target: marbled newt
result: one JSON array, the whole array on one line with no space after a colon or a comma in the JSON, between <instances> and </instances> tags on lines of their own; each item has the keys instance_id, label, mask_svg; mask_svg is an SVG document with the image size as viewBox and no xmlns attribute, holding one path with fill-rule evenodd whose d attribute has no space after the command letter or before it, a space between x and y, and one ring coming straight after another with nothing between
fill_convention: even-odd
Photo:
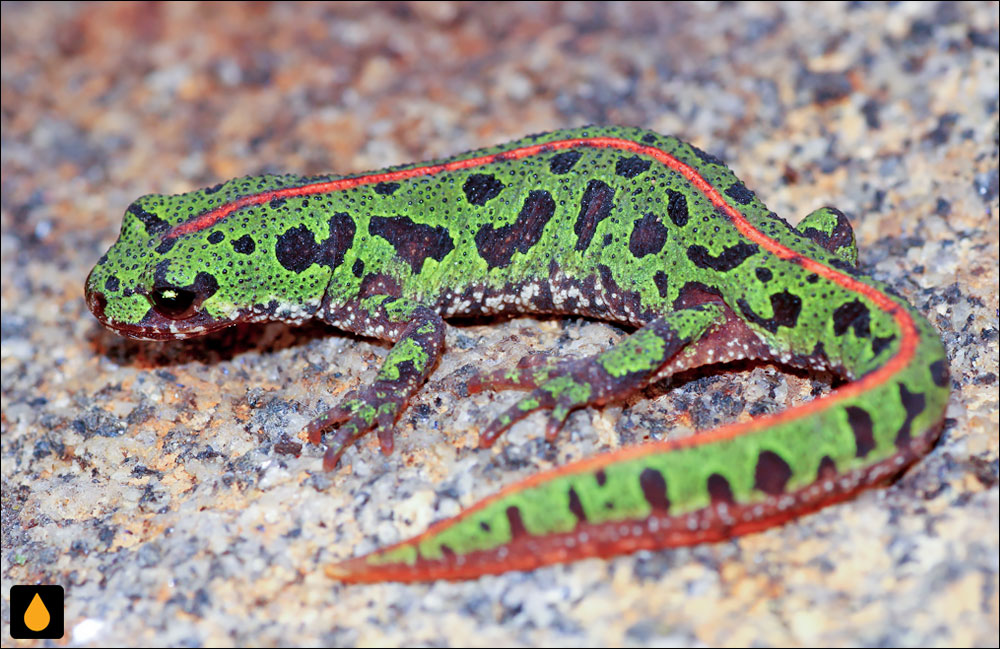
<instances>
[{"instance_id":1,"label":"marbled newt","mask_svg":"<svg viewBox=\"0 0 1000 649\"><path fill-rule=\"evenodd\" d=\"M307 426L312 443L332 428L323 467L333 469L347 446L373 430L387 454L393 448L393 425L442 355L446 317L496 314L573 314L620 323L636 330L613 347L589 358L564 361L546 356L473 379L471 389L520 388L530 392L481 431L481 446L492 445L503 431L535 410L545 411L545 437L552 442L571 410L625 399L656 380L701 365L751 358L834 373L850 381L828 395L789 410L677 440L639 445L570 464L517 483L408 541L328 567L328 575L345 581L418 580L471 577L581 558L717 540L781 523L889 479L931 448L940 431L950 386L945 352L934 328L904 300L858 269L854 233L843 214L832 208L817 209L794 228L769 210L721 161L678 139L634 128L589 127L546 133L458 156L352 176L268 175L242 178L178 196L142 196L126 210L119 239L95 266L86 283L87 304L103 324L124 336L149 340L187 339L241 322L277 320L296 324L315 317L350 332L394 343L373 383L355 392Z\"/></svg>"}]
</instances>

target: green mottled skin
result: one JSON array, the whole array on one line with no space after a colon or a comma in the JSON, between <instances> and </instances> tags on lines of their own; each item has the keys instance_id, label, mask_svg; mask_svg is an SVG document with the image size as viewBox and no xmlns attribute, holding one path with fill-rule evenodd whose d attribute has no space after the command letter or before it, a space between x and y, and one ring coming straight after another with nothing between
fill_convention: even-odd
<instances>
[{"instance_id":1,"label":"green mottled skin","mask_svg":"<svg viewBox=\"0 0 1000 649\"><path fill-rule=\"evenodd\" d=\"M703 443L656 446L586 462L509 489L413 541L332 567L331 575L350 580L457 578L569 559L720 538L774 524L885 479L926 451L935 440L949 392L945 354L935 331L912 307L859 270L851 226L837 210L819 209L793 228L768 210L723 164L680 140L637 129L595 127L549 133L444 160L384 170L323 192L297 190L211 218L221 206L259 194L332 182L339 177L260 176L176 196L145 196L129 206L119 238L87 279L88 304L105 325L133 338L185 338L243 321L322 319L350 331L394 342L374 383L352 394L308 427L312 441L334 428L324 463L330 469L356 437L375 430L385 452L392 451L392 425L440 358L446 316L503 313L573 313L631 325L638 330L614 347L589 359L563 361L545 357L471 381L471 389L519 388L532 391L482 431L482 444L489 445L511 424L537 409L547 411L546 436L552 441L571 410L625 398L657 379L695 366L750 357L836 372L865 386L790 414L715 435ZM702 178L748 225L739 225L683 168ZM402 172L441 164L451 166L411 178ZM748 227L789 254L747 237ZM592 144L592 138L616 138L614 146ZM457 161L486 158L463 169Z\"/></svg>"}]
</instances>

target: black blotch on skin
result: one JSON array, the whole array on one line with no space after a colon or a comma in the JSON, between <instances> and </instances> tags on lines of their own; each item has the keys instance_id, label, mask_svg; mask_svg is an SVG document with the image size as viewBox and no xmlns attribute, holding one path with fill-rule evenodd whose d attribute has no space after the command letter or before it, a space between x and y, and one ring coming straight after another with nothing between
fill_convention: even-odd
<instances>
[{"instance_id":1,"label":"black blotch on skin","mask_svg":"<svg viewBox=\"0 0 1000 649\"><path fill-rule=\"evenodd\" d=\"M936 386L940 387L944 387L948 386L949 380L949 371L945 360L941 359L932 363L929 367L932 379Z\"/></svg>"},{"instance_id":2,"label":"black blotch on skin","mask_svg":"<svg viewBox=\"0 0 1000 649\"><path fill-rule=\"evenodd\" d=\"M155 250L158 254L164 254L170 251L177 241L177 238L171 237L162 240Z\"/></svg>"},{"instance_id":3,"label":"black blotch on skin","mask_svg":"<svg viewBox=\"0 0 1000 649\"><path fill-rule=\"evenodd\" d=\"M899 387L901 401L906 413L906 417L895 438L895 444L899 449L908 446L911 440L912 434L911 428L913 420L923 411L926 405L926 400L923 393L911 393L904 384L900 382Z\"/></svg>"},{"instance_id":4,"label":"black blotch on skin","mask_svg":"<svg viewBox=\"0 0 1000 649\"><path fill-rule=\"evenodd\" d=\"M628 158L619 158L617 162L615 171L616 175L628 178L632 178L641 174L648 170L651 165L651 161L643 159L637 156L632 156Z\"/></svg>"},{"instance_id":5,"label":"black blotch on skin","mask_svg":"<svg viewBox=\"0 0 1000 649\"><path fill-rule=\"evenodd\" d=\"M667 189L668 199L668 215L676 226L683 227L687 223L689 216L686 195L678 191Z\"/></svg>"},{"instance_id":6,"label":"black blotch on skin","mask_svg":"<svg viewBox=\"0 0 1000 649\"><path fill-rule=\"evenodd\" d=\"M160 260L157 264L154 270L154 286L174 286L165 278L170 267L170 260Z\"/></svg>"},{"instance_id":7,"label":"black blotch on skin","mask_svg":"<svg viewBox=\"0 0 1000 649\"><path fill-rule=\"evenodd\" d=\"M718 503L735 504L735 499L731 487L727 479L723 476L717 473L712 473L707 480L707 487L712 503Z\"/></svg>"},{"instance_id":8,"label":"black blotch on skin","mask_svg":"<svg viewBox=\"0 0 1000 649\"><path fill-rule=\"evenodd\" d=\"M332 269L339 267L343 262L346 251L351 248L355 234L356 226L349 214L345 212L337 212L330 217L329 224L330 237L323 242L324 252L324 263Z\"/></svg>"},{"instance_id":9,"label":"black blotch on skin","mask_svg":"<svg viewBox=\"0 0 1000 649\"><path fill-rule=\"evenodd\" d=\"M646 255L659 253L665 244L668 236L668 230L659 220L656 215L650 212L634 223L629 242L629 250L635 257L640 258Z\"/></svg>"},{"instance_id":10,"label":"black blotch on skin","mask_svg":"<svg viewBox=\"0 0 1000 649\"><path fill-rule=\"evenodd\" d=\"M574 224L574 231L578 238L575 248L578 251L583 251L588 247L599 223L610 215L613 208L614 189L602 181L598 180L590 180L582 196L579 214Z\"/></svg>"},{"instance_id":11,"label":"black blotch on skin","mask_svg":"<svg viewBox=\"0 0 1000 649\"><path fill-rule=\"evenodd\" d=\"M503 267L509 264L515 252L527 253L540 239L545 226L555 213L555 203L549 192L542 190L532 190L526 198L519 214L514 223L497 228L487 224L482 226L474 238L479 254L487 263L490 268Z\"/></svg>"},{"instance_id":12,"label":"black blotch on skin","mask_svg":"<svg viewBox=\"0 0 1000 649\"><path fill-rule=\"evenodd\" d=\"M828 264L836 268L845 274L856 277L861 276L861 271L855 266L839 258L833 258L828 260ZM885 290L891 294L891 290L885 288Z\"/></svg>"},{"instance_id":13,"label":"black blotch on skin","mask_svg":"<svg viewBox=\"0 0 1000 649\"><path fill-rule=\"evenodd\" d=\"M359 278L363 275L365 266L363 261L357 258L352 266L352 273L354 276Z\"/></svg>"},{"instance_id":14,"label":"black blotch on skin","mask_svg":"<svg viewBox=\"0 0 1000 649\"><path fill-rule=\"evenodd\" d=\"M220 183L211 187L210 187L203 190L204 194L209 195L213 194L219 191L223 187L225 183Z\"/></svg>"},{"instance_id":15,"label":"black blotch on skin","mask_svg":"<svg viewBox=\"0 0 1000 649\"><path fill-rule=\"evenodd\" d=\"M203 300L207 299L216 293L219 289L219 285L214 275L206 272L199 272L196 277L194 282L188 288L193 291Z\"/></svg>"},{"instance_id":16,"label":"black blotch on skin","mask_svg":"<svg viewBox=\"0 0 1000 649\"><path fill-rule=\"evenodd\" d=\"M114 275L110 275L106 280L104 287L106 291L113 292L117 291L120 285L119 279Z\"/></svg>"},{"instance_id":17,"label":"black blotch on skin","mask_svg":"<svg viewBox=\"0 0 1000 649\"><path fill-rule=\"evenodd\" d=\"M759 249L757 245L741 242L723 250L718 256L712 256L706 247L699 245L688 246L687 256L694 264L700 268L724 272L732 270L757 253Z\"/></svg>"},{"instance_id":18,"label":"black blotch on skin","mask_svg":"<svg viewBox=\"0 0 1000 649\"><path fill-rule=\"evenodd\" d=\"M708 303L718 304L722 302L721 294L719 290L702 283L690 281L685 283L679 292L673 303L673 309L677 311L696 307Z\"/></svg>"},{"instance_id":19,"label":"black blotch on skin","mask_svg":"<svg viewBox=\"0 0 1000 649\"><path fill-rule=\"evenodd\" d=\"M479 521L479 526L482 531L487 532L487 533L491 531L491 527L489 523L486 521Z\"/></svg>"},{"instance_id":20,"label":"black blotch on skin","mask_svg":"<svg viewBox=\"0 0 1000 649\"><path fill-rule=\"evenodd\" d=\"M639 481L645 500L649 503L655 512L665 512L669 510L670 503L666 492L667 486L666 481L662 473L658 470L650 468L646 468L640 473Z\"/></svg>"},{"instance_id":21,"label":"black blotch on skin","mask_svg":"<svg viewBox=\"0 0 1000 649\"><path fill-rule=\"evenodd\" d=\"M555 155L550 159L549 164L551 173L556 174L564 174L570 171L576 163L582 157L582 153L578 151L565 151Z\"/></svg>"},{"instance_id":22,"label":"black blotch on skin","mask_svg":"<svg viewBox=\"0 0 1000 649\"><path fill-rule=\"evenodd\" d=\"M225 239L225 235L220 231L214 231L208 236L207 240L212 244L217 244Z\"/></svg>"},{"instance_id":23,"label":"black blotch on skin","mask_svg":"<svg viewBox=\"0 0 1000 649\"><path fill-rule=\"evenodd\" d=\"M859 300L855 299L838 307L833 314L833 327L835 335L842 336L849 329L853 328L855 337L861 338L870 336L870 310Z\"/></svg>"},{"instance_id":24,"label":"black blotch on skin","mask_svg":"<svg viewBox=\"0 0 1000 649\"><path fill-rule=\"evenodd\" d=\"M836 464L827 454L821 459L817 473L817 480L831 480L836 478L838 474Z\"/></svg>"},{"instance_id":25,"label":"black blotch on skin","mask_svg":"<svg viewBox=\"0 0 1000 649\"><path fill-rule=\"evenodd\" d=\"M883 350L889 346L892 341L896 338L896 334L892 334L884 337L873 337L871 345L873 356L878 356Z\"/></svg>"},{"instance_id":26,"label":"black blotch on skin","mask_svg":"<svg viewBox=\"0 0 1000 649\"><path fill-rule=\"evenodd\" d=\"M505 511L509 524L512 540L528 535L528 533L524 525L519 508L515 506L510 506Z\"/></svg>"},{"instance_id":27,"label":"black blotch on skin","mask_svg":"<svg viewBox=\"0 0 1000 649\"><path fill-rule=\"evenodd\" d=\"M785 492L786 485L792 474L791 468L778 454L771 451L763 451L759 454L755 470L755 488L769 495L777 495Z\"/></svg>"},{"instance_id":28,"label":"black blotch on skin","mask_svg":"<svg viewBox=\"0 0 1000 649\"><path fill-rule=\"evenodd\" d=\"M773 333L777 331L778 327L783 326L791 328L795 326L801 311L802 299L786 290L780 293L772 294L770 298L773 314L772 318L764 318L755 313L744 298L738 298L737 304L746 319L764 328Z\"/></svg>"},{"instance_id":29,"label":"black blotch on skin","mask_svg":"<svg viewBox=\"0 0 1000 649\"><path fill-rule=\"evenodd\" d=\"M602 487L606 484L607 479L605 471L602 469L600 469L595 472L595 478L598 485Z\"/></svg>"},{"instance_id":30,"label":"black blotch on skin","mask_svg":"<svg viewBox=\"0 0 1000 649\"><path fill-rule=\"evenodd\" d=\"M443 226L433 226L415 223L407 216L385 217L373 216L370 221L369 232L385 239L393 246L398 257L409 263L414 274L419 273L426 258L431 258L440 261L454 249L454 243L449 231Z\"/></svg>"},{"instance_id":31,"label":"black blotch on skin","mask_svg":"<svg viewBox=\"0 0 1000 649\"><path fill-rule=\"evenodd\" d=\"M285 198L273 198L269 203L269 207L272 209L276 209L280 207L285 204L286 200Z\"/></svg>"},{"instance_id":32,"label":"black blotch on skin","mask_svg":"<svg viewBox=\"0 0 1000 649\"><path fill-rule=\"evenodd\" d=\"M725 194L732 198L739 204L744 205L748 204L754 199L754 193L745 187L742 182L736 182L728 187L725 191Z\"/></svg>"},{"instance_id":33,"label":"black blotch on skin","mask_svg":"<svg viewBox=\"0 0 1000 649\"><path fill-rule=\"evenodd\" d=\"M498 195L505 186L502 182L493 175L485 174L471 174L462 187L467 200L472 204L481 206Z\"/></svg>"},{"instance_id":34,"label":"black blotch on skin","mask_svg":"<svg viewBox=\"0 0 1000 649\"><path fill-rule=\"evenodd\" d=\"M394 182L383 182L375 184L373 190L376 194L385 196L394 194L393 193L400 188L400 183Z\"/></svg>"},{"instance_id":35,"label":"black blotch on skin","mask_svg":"<svg viewBox=\"0 0 1000 649\"><path fill-rule=\"evenodd\" d=\"M657 140L656 136L650 133L646 133L640 140L645 144L654 144Z\"/></svg>"},{"instance_id":36,"label":"black blotch on skin","mask_svg":"<svg viewBox=\"0 0 1000 649\"><path fill-rule=\"evenodd\" d=\"M456 556L455 551L449 546L445 544L441 544L439 547L442 554L446 559L450 559Z\"/></svg>"},{"instance_id":37,"label":"black blotch on skin","mask_svg":"<svg viewBox=\"0 0 1000 649\"><path fill-rule=\"evenodd\" d=\"M756 277L763 283L768 283L773 277L773 273L768 269L763 267L759 267L755 269Z\"/></svg>"},{"instance_id":38,"label":"black blotch on skin","mask_svg":"<svg viewBox=\"0 0 1000 649\"><path fill-rule=\"evenodd\" d=\"M364 275L361 280L361 284L358 297L361 299L375 295L388 295L394 297L400 297L402 293L402 288L398 280L390 275L384 273L372 272Z\"/></svg>"},{"instance_id":39,"label":"black blotch on skin","mask_svg":"<svg viewBox=\"0 0 1000 649\"><path fill-rule=\"evenodd\" d=\"M724 162L720 159L690 144L688 145L696 156L704 162L713 165L719 165L724 166Z\"/></svg>"},{"instance_id":40,"label":"black blotch on skin","mask_svg":"<svg viewBox=\"0 0 1000 649\"><path fill-rule=\"evenodd\" d=\"M143 223L147 234L151 236L158 234L170 228L170 226L168 222L156 215L145 210L137 203L133 203L127 208L127 212L130 213Z\"/></svg>"},{"instance_id":41,"label":"black blotch on skin","mask_svg":"<svg viewBox=\"0 0 1000 649\"><path fill-rule=\"evenodd\" d=\"M299 273L309 268L312 264L321 262L321 247L316 241L313 234L305 224L295 227L290 227L282 234L278 236L275 246L275 256L280 265L290 271Z\"/></svg>"},{"instance_id":42,"label":"black blotch on skin","mask_svg":"<svg viewBox=\"0 0 1000 649\"><path fill-rule=\"evenodd\" d=\"M568 492L569 506L570 511L579 521L583 522L587 520L587 517L577 492L571 487Z\"/></svg>"},{"instance_id":43,"label":"black blotch on skin","mask_svg":"<svg viewBox=\"0 0 1000 649\"><path fill-rule=\"evenodd\" d=\"M234 251L239 253L248 255L253 253L255 249L255 241L248 233L237 239L231 241Z\"/></svg>"},{"instance_id":44,"label":"black blotch on skin","mask_svg":"<svg viewBox=\"0 0 1000 649\"><path fill-rule=\"evenodd\" d=\"M873 422L869 413L862 408L854 406L849 406L845 408L848 416L848 422L851 428L856 444L856 456L863 459L875 446L875 442L873 434Z\"/></svg>"},{"instance_id":45,"label":"black blotch on skin","mask_svg":"<svg viewBox=\"0 0 1000 649\"><path fill-rule=\"evenodd\" d=\"M654 283L656 286L660 297L666 297L669 293L669 289L670 285L669 278L663 271L658 270L654 275Z\"/></svg>"}]
</instances>

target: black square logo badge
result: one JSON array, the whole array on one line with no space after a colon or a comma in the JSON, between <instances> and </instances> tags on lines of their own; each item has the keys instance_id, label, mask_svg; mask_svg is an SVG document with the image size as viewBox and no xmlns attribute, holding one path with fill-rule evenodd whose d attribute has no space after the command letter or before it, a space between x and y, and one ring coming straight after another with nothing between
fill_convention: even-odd
<instances>
[{"instance_id":1,"label":"black square logo badge","mask_svg":"<svg viewBox=\"0 0 1000 649\"><path fill-rule=\"evenodd\" d=\"M12 585L10 591L10 636L15 639L58 639L64 636L64 587L57 585Z\"/></svg>"}]
</instances>

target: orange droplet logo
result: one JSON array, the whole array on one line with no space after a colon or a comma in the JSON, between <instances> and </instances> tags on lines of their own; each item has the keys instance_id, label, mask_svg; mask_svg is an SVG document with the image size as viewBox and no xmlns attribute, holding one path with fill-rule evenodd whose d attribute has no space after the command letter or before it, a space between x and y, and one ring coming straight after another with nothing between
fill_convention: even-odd
<instances>
[{"instance_id":1,"label":"orange droplet logo","mask_svg":"<svg viewBox=\"0 0 1000 649\"><path fill-rule=\"evenodd\" d=\"M37 592L36 592L32 600L26 610L24 616L24 622L27 628L35 632L40 632L48 626L51 618L48 610Z\"/></svg>"}]
</instances>

